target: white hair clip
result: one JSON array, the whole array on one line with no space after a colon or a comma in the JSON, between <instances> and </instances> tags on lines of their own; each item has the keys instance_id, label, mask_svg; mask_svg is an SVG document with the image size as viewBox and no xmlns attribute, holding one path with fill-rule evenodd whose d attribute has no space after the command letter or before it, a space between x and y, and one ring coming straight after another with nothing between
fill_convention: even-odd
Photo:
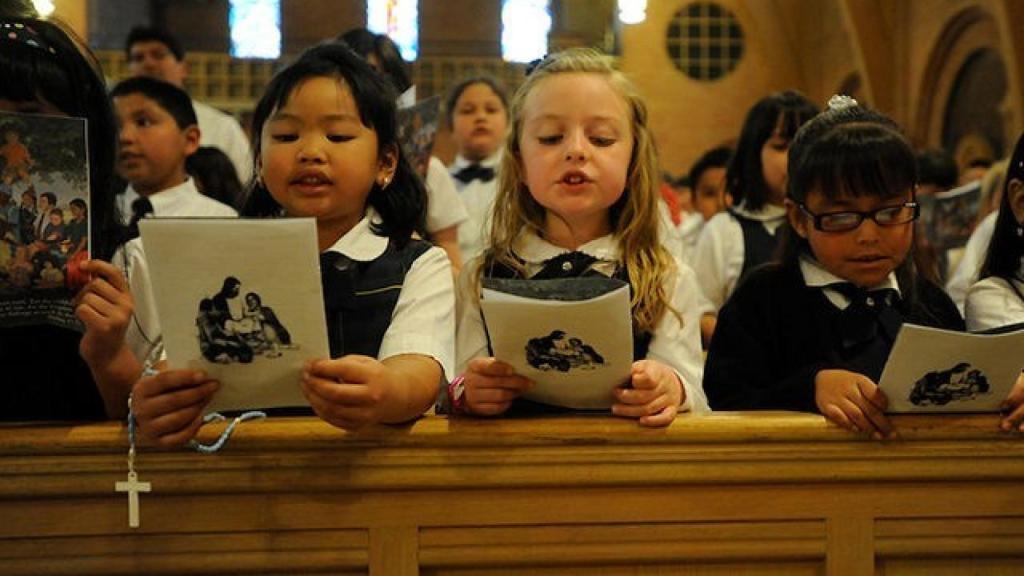
<instances>
[{"instance_id":1,"label":"white hair clip","mask_svg":"<svg viewBox=\"0 0 1024 576\"><path fill-rule=\"evenodd\" d=\"M830 98L827 104L827 108L832 111L841 110L859 105L855 99L847 95L836 94Z\"/></svg>"}]
</instances>

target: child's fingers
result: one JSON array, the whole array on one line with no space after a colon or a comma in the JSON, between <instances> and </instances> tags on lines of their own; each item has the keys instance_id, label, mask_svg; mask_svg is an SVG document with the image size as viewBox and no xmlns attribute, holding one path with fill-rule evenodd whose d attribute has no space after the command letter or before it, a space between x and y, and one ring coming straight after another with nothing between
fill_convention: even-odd
<instances>
[{"instance_id":1,"label":"child's fingers","mask_svg":"<svg viewBox=\"0 0 1024 576\"><path fill-rule=\"evenodd\" d=\"M478 373L470 372L466 372L464 379L464 384L467 391L473 390L492 389L505 389L520 394L526 391L532 387L533 382L525 377L517 375L499 376L490 376Z\"/></svg>"},{"instance_id":2,"label":"child's fingers","mask_svg":"<svg viewBox=\"0 0 1024 576\"><path fill-rule=\"evenodd\" d=\"M874 384L869 381L863 383L859 381L858 385L862 392L860 395L850 399L858 407L871 427L863 429L886 438L891 434L892 430L891 424L883 412L884 408L880 408L866 396L863 394L863 390L867 387L869 395L875 397L875 402L880 402L883 406L887 405L887 400L884 395L878 396L875 392L880 392Z\"/></svg>"},{"instance_id":3,"label":"child's fingers","mask_svg":"<svg viewBox=\"0 0 1024 576\"><path fill-rule=\"evenodd\" d=\"M634 388L617 388L614 392L618 401L624 404L631 405L644 405L664 394L656 389L642 388L638 388L634 383Z\"/></svg>"},{"instance_id":4,"label":"child's fingers","mask_svg":"<svg viewBox=\"0 0 1024 576\"><path fill-rule=\"evenodd\" d=\"M93 275L94 279L101 278L119 292L126 292L129 290L124 273L120 269L113 265L102 260L93 259L82 263L81 266L83 270Z\"/></svg>"},{"instance_id":5,"label":"child's fingers","mask_svg":"<svg viewBox=\"0 0 1024 576\"><path fill-rule=\"evenodd\" d=\"M638 418L657 413L672 404L668 395L661 394L649 402L641 405L634 405L617 403L612 406L612 412L615 416L634 418Z\"/></svg>"},{"instance_id":6,"label":"child's fingers","mask_svg":"<svg viewBox=\"0 0 1024 576\"><path fill-rule=\"evenodd\" d=\"M202 423L203 408L207 402L200 402L176 411L164 414L150 420L140 422L140 429L143 434L161 446L168 447L180 446L195 436Z\"/></svg>"},{"instance_id":7,"label":"child's fingers","mask_svg":"<svg viewBox=\"0 0 1024 576\"><path fill-rule=\"evenodd\" d=\"M147 398L161 395L179 389L194 388L208 380L203 371L181 370L168 370L151 377L140 379L133 387L132 393L136 403L143 401Z\"/></svg>"},{"instance_id":8,"label":"child's fingers","mask_svg":"<svg viewBox=\"0 0 1024 576\"><path fill-rule=\"evenodd\" d=\"M140 421L155 421L163 416L184 410L199 409L207 404L219 387L219 383L213 380L209 380L197 386L191 387L174 389L165 393L149 397L133 398L133 410Z\"/></svg>"},{"instance_id":9,"label":"child's fingers","mask_svg":"<svg viewBox=\"0 0 1024 576\"><path fill-rule=\"evenodd\" d=\"M303 389L325 402L329 404L345 406L363 406L373 404L375 400L368 387L362 384L342 383L332 380L317 377L310 374L303 377L302 384Z\"/></svg>"},{"instance_id":10,"label":"child's fingers","mask_svg":"<svg viewBox=\"0 0 1024 576\"><path fill-rule=\"evenodd\" d=\"M838 426L847 430L856 431L857 430L854 424L847 416L844 411L834 404L827 404L822 411L822 414L830 421Z\"/></svg>"},{"instance_id":11,"label":"child's fingers","mask_svg":"<svg viewBox=\"0 0 1024 576\"><path fill-rule=\"evenodd\" d=\"M511 402L474 402L467 399L467 406L472 414L484 416L495 416L505 413L511 406Z\"/></svg>"},{"instance_id":12,"label":"child's fingers","mask_svg":"<svg viewBox=\"0 0 1024 576\"><path fill-rule=\"evenodd\" d=\"M355 355L348 355L341 358L329 360L318 360L309 364L308 371L311 375L343 382L350 382L355 383L371 381L381 369L381 364L374 359L367 356Z\"/></svg>"},{"instance_id":13,"label":"child's fingers","mask_svg":"<svg viewBox=\"0 0 1024 576\"><path fill-rule=\"evenodd\" d=\"M479 388L474 390L466 389L467 401L477 404L485 404L508 405L520 395L519 391L506 388Z\"/></svg>"},{"instance_id":14,"label":"child's fingers","mask_svg":"<svg viewBox=\"0 0 1024 576\"><path fill-rule=\"evenodd\" d=\"M499 377L511 376L515 375L515 371L512 366L493 357L473 358L467 365L467 371L488 376Z\"/></svg>"},{"instance_id":15,"label":"child's fingers","mask_svg":"<svg viewBox=\"0 0 1024 576\"><path fill-rule=\"evenodd\" d=\"M667 426L673 422L678 413L678 407L673 405L667 406L658 413L640 417L638 423L644 426L651 427L662 427Z\"/></svg>"},{"instance_id":16,"label":"child's fingers","mask_svg":"<svg viewBox=\"0 0 1024 576\"><path fill-rule=\"evenodd\" d=\"M1000 428L1004 431L1008 432L1021 425L1024 420L1024 404L1018 404L1015 409L1003 418L1000 424Z\"/></svg>"},{"instance_id":17,"label":"child's fingers","mask_svg":"<svg viewBox=\"0 0 1024 576\"><path fill-rule=\"evenodd\" d=\"M862 397L873 405L876 410L884 412L888 406L888 399L884 392L873 382L869 379L865 377L861 377L856 380L857 387Z\"/></svg>"}]
</instances>

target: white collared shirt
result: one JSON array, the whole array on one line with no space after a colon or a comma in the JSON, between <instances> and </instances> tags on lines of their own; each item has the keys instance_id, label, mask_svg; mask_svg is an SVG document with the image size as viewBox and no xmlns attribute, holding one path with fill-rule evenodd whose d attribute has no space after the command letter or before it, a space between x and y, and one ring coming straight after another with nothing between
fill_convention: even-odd
<instances>
[{"instance_id":1,"label":"white collared shirt","mask_svg":"<svg viewBox=\"0 0 1024 576\"><path fill-rule=\"evenodd\" d=\"M191 177L187 177L185 181L178 185L147 196L153 208L152 217L237 217L238 213L234 208L201 194L196 187L194 181ZM118 206L123 224L128 224L132 217L132 203L141 196L129 184L121 195L117 197Z\"/></svg>"},{"instance_id":2,"label":"white collared shirt","mask_svg":"<svg viewBox=\"0 0 1024 576\"><path fill-rule=\"evenodd\" d=\"M484 182L478 179L465 183L453 178L455 186L459 193L468 215L467 219L459 226L458 234L460 251L464 260L468 261L482 253L489 241L491 217L497 189L497 172L501 155L501 149L478 163L482 166L494 169L496 173L495 178L488 182ZM452 175L475 163L458 154L449 170Z\"/></svg>"},{"instance_id":3,"label":"white collared shirt","mask_svg":"<svg viewBox=\"0 0 1024 576\"><path fill-rule=\"evenodd\" d=\"M959 262L946 284L946 291L959 308L961 313L965 314L965 301L969 290L977 281L993 235L998 214L998 210L986 216L977 226L970 237Z\"/></svg>"},{"instance_id":4,"label":"white collared shirt","mask_svg":"<svg viewBox=\"0 0 1024 576\"><path fill-rule=\"evenodd\" d=\"M682 326L671 312L666 311L655 329L646 357L663 363L672 368L683 382L686 398L679 411L691 410L696 413L708 412L709 408L702 386L703 368L699 324L700 318L697 307L697 287L692 268L676 260L677 274L667 280L666 293L672 295L670 304L683 318ZM457 337L457 373L463 373L471 359L488 355L487 340L478 302L473 287L473 273L479 262L464 267L460 276L457 309L458 322ZM524 230L518 237L513 250L525 263L527 277L531 277L540 271L547 260L571 251L551 244L530 231ZM581 245L577 250L598 259L590 269L611 276L619 266L619 245L611 234Z\"/></svg>"},{"instance_id":5,"label":"white collared shirt","mask_svg":"<svg viewBox=\"0 0 1024 576\"><path fill-rule=\"evenodd\" d=\"M426 230L430 234L456 226L466 221L468 215L453 179L443 164L437 157L431 156L429 162L425 182L428 198L426 221Z\"/></svg>"},{"instance_id":6,"label":"white collared shirt","mask_svg":"<svg viewBox=\"0 0 1024 576\"><path fill-rule=\"evenodd\" d=\"M965 318L968 330L973 331L980 331L1024 322L1024 302L1004 278L991 276L974 284L967 293L965 308ZM1024 294L1024 282L1017 280L1011 280L1018 291ZM1024 262L1018 274L1024 277Z\"/></svg>"},{"instance_id":7,"label":"white collared shirt","mask_svg":"<svg viewBox=\"0 0 1024 576\"><path fill-rule=\"evenodd\" d=\"M392 314L391 323L386 331L377 356L379 360L403 354L417 354L433 358L442 367L444 382L452 378L455 352L455 300L451 266L446 254L441 248L433 246L417 258L406 274L398 300ZM353 260L367 262L380 257L388 247L388 238L373 233L369 224L380 219L372 208L368 208L363 219L326 250L342 254Z\"/></svg>"},{"instance_id":8,"label":"white collared shirt","mask_svg":"<svg viewBox=\"0 0 1024 576\"><path fill-rule=\"evenodd\" d=\"M739 222L730 212L723 212L716 215L705 224L696 247L691 264L696 274L701 291L699 305L701 314L717 315L719 310L734 290L741 274L745 258L744 236ZM779 227L787 219L784 207L766 204L761 211L754 212L747 210L742 204L733 208L741 215L761 222L769 234L774 235Z\"/></svg>"},{"instance_id":9,"label":"white collared shirt","mask_svg":"<svg viewBox=\"0 0 1024 576\"><path fill-rule=\"evenodd\" d=\"M801 255L799 265L805 284L809 287L821 288L827 299L840 310L845 310L851 303L849 297L834 289L827 286L842 283L849 283L849 281L839 277L822 267L820 263L806 255ZM888 289L894 290L901 295L897 278L894 272L890 272L888 276L879 284L868 288L869 291Z\"/></svg>"},{"instance_id":10,"label":"white collared shirt","mask_svg":"<svg viewBox=\"0 0 1024 576\"><path fill-rule=\"evenodd\" d=\"M193 100L192 103L196 113L200 135L200 145L216 147L227 155L235 167L239 179L244 186L253 176L252 160L249 140L238 121L232 116L201 102Z\"/></svg>"}]
</instances>

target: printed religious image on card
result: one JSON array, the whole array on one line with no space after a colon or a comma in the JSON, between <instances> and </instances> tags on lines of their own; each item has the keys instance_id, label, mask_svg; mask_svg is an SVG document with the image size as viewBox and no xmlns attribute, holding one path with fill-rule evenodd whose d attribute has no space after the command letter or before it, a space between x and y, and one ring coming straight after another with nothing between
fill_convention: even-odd
<instances>
[{"instance_id":1,"label":"printed religious image on card","mask_svg":"<svg viewBox=\"0 0 1024 576\"><path fill-rule=\"evenodd\" d=\"M81 323L75 318L71 298L87 281L78 265L89 258L89 179L86 140L86 120L78 118L23 114L0 113L0 327L44 323L81 330Z\"/></svg>"}]
</instances>

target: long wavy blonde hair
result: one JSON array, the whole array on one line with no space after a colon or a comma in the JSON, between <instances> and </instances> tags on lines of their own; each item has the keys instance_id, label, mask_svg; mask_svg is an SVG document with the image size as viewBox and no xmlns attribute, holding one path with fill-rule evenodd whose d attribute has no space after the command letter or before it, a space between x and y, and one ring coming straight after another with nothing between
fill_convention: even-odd
<instances>
[{"instance_id":1,"label":"long wavy blonde hair","mask_svg":"<svg viewBox=\"0 0 1024 576\"><path fill-rule=\"evenodd\" d=\"M632 83L614 67L611 58L593 49L575 48L548 56L530 73L514 95L509 111L510 127L501 161L490 236L490 244L474 273L478 291L483 270L498 262L523 273L523 266L513 253L513 245L525 227L541 235L545 219L545 209L533 198L524 181L520 143L522 133L524 104L535 87L553 75L567 73L586 73L603 76L627 104L630 111L633 146L624 194L610 209L610 221L633 291L631 306L635 328L652 333L666 311L671 311L681 323L680 314L671 307L666 288L667 280L675 271L674 260L658 239L658 164L656 150L648 128L648 114L646 106Z\"/></svg>"}]
</instances>

